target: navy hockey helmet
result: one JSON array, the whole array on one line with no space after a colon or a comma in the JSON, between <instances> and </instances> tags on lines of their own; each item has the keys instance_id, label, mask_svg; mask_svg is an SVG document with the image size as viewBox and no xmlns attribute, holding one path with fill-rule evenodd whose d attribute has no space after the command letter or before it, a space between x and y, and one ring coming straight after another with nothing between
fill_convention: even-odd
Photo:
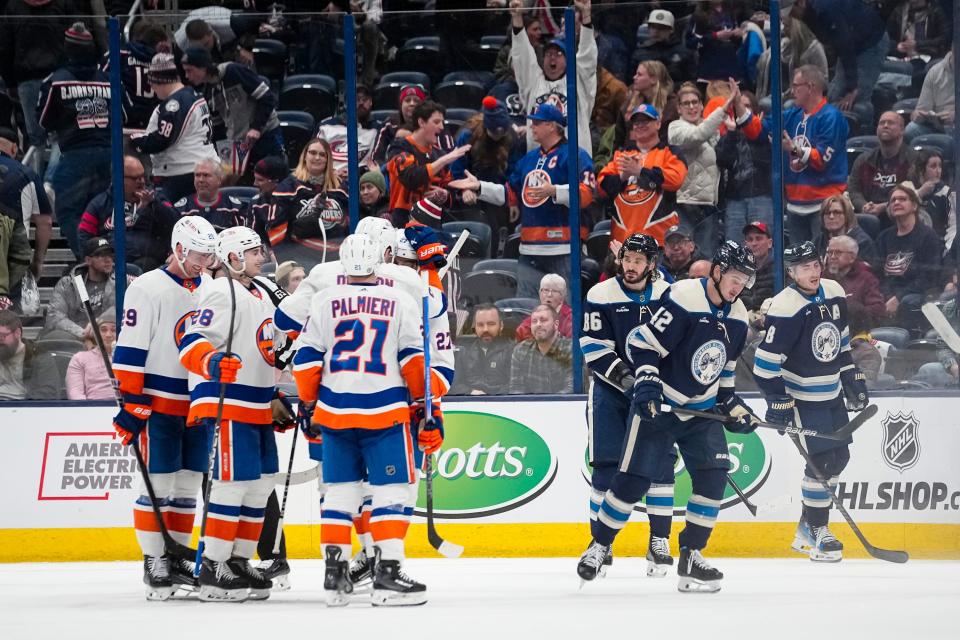
<instances>
[{"instance_id":1,"label":"navy hockey helmet","mask_svg":"<svg viewBox=\"0 0 960 640\"><path fill-rule=\"evenodd\" d=\"M787 247L783 254L785 263L789 268L797 265L812 261L819 261L820 257L813 242L809 241Z\"/></svg>"},{"instance_id":2,"label":"navy hockey helmet","mask_svg":"<svg viewBox=\"0 0 960 640\"><path fill-rule=\"evenodd\" d=\"M618 254L618 259L622 260L626 251L634 251L642 253L651 261L657 257L660 249L655 239L648 235L638 233L634 233L627 238L620 247Z\"/></svg>"},{"instance_id":3,"label":"navy hockey helmet","mask_svg":"<svg viewBox=\"0 0 960 640\"><path fill-rule=\"evenodd\" d=\"M711 269L711 276L714 267L719 266L721 275L732 269L740 272L749 277L746 288L751 288L755 282L757 269L755 257L750 250L731 240L726 240L718 249L713 259Z\"/></svg>"}]
</instances>

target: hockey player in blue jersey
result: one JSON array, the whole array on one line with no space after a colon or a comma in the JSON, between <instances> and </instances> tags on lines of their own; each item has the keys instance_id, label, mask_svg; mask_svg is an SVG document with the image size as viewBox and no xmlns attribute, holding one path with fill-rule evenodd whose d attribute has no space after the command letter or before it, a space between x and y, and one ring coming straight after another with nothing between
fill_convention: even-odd
<instances>
[{"instance_id":1,"label":"hockey player in blue jersey","mask_svg":"<svg viewBox=\"0 0 960 640\"><path fill-rule=\"evenodd\" d=\"M820 431L835 429L848 422L847 409L861 411L868 405L868 395L864 376L852 362L845 292L836 281L821 278L822 265L814 244L808 241L788 248L783 255L794 283L775 296L766 315L766 336L756 352L754 376L768 403L766 421L777 424L812 427ZM808 554L813 561L837 562L841 560L843 545L827 528L831 499L808 464L801 484L803 511L793 545L794 550ZM849 439L842 441L812 438L804 442L813 462L832 487L836 487L839 475L849 461Z\"/></svg>"},{"instance_id":2,"label":"hockey player in blue jersey","mask_svg":"<svg viewBox=\"0 0 960 640\"><path fill-rule=\"evenodd\" d=\"M729 468L729 454L722 424L714 419L694 418L662 410L664 402L671 407L705 410L714 409L735 419L726 428L736 432L752 432L759 420L734 392L734 370L747 336L747 311L737 297L755 280L756 266L752 252L729 240L716 252L708 278L682 280L672 285L660 299L660 308L648 321L631 332L626 344L634 366L635 381L628 429L619 466L601 503L596 520L591 523L592 541L578 563L578 573L583 580L594 580L617 534L624 527L634 507L650 489L653 479L661 477L672 463L671 451L676 443L692 479L693 493L686 507L686 526L679 536L678 589L683 592L718 592L723 574L708 564L700 553L708 541L719 512Z\"/></svg>"},{"instance_id":3,"label":"hockey player in blue jersey","mask_svg":"<svg viewBox=\"0 0 960 640\"><path fill-rule=\"evenodd\" d=\"M591 372L587 408L588 450L591 469L590 520L595 521L604 497L616 472L627 430L627 421L630 410L630 399L635 381L626 346L627 337L634 328L647 322L657 309L659 299L669 286L661 278L657 268L658 244L652 236L634 233L628 237L618 251L618 275L596 285L589 290L584 307L583 326L580 344L587 365ZM648 575L662 577L674 560L669 554L669 541L673 507L673 468L671 464L662 477L655 478L646 497L647 511L650 521L650 539L648 553ZM603 564L612 564L612 555L608 555Z\"/></svg>"}]
</instances>

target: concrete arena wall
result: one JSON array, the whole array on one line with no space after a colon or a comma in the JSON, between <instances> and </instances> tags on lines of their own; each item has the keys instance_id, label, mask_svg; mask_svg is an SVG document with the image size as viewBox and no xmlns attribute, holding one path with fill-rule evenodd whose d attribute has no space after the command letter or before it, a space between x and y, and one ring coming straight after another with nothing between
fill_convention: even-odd
<instances>
[{"instance_id":1,"label":"concrete arena wall","mask_svg":"<svg viewBox=\"0 0 960 640\"><path fill-rule=\"evenodd\" d=\"M447 439L439 457L434 483L440 534L466 547L468 556L578 556L590 538L586 520L588 496L584 397L445 401ZM0 562L103 560L129 560L141 557L131 526L131 505L138 494L139 476L132 452L118 444L110 424L112 406L0 406L0 420L8 441L0 454L0 480L4 489L5 507L0 513ZM958 397L877 397L878 415L856 432L849 467L841 478L840 497L873 545L906 550L915 558L960 558L960 466L954 463L960 448ZM792 555L789 546L800 510L799 486L803 465L790 440L762 428L755 435L727 437L733 477L761 510L755 519L729 490L709 548L712 556L771 557ZM286 530L289 557L319 557L319 507L314 479L291 488ZM617 542L615 554L640 555L646 552L647 527L645 514L637 513ZM435 555L426 541L424 520L417 517L407 538L411 557ZM690 491L688 475L681 463L677 468L675 533L683 527L683 508ZM867 556L837 512L835 532L845 544L847 557ZM314 467L304 446L298 446L294 470L304 472ZM285 468L292 434L278 435L281 468ZM752 399L753 408L762 410L762 400Z\"/></svg>"}]
</instances>

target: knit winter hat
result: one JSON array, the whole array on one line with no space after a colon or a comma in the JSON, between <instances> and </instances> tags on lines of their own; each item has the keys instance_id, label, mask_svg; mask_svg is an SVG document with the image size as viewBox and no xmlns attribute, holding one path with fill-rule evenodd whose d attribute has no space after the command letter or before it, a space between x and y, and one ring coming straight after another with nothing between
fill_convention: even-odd
<instances>
[{"instance_id":1,"label":"knit winter hat","mask_svg":"<svg viewBox=\"0 0 960 640\"><path fill-rule=\"evenodd\" d=\"M86 57L88 58L95 55L95 49L92 35L87 29L83 22L74 22L65 32L64 49L66 55L69 59L73 59Z\"/></svg>"},{"instance_id":2,"label":"knit winter hat","mask_svg":"<svg viewBox=\"0 0 960 640\"><path fill-rule=\"evenodd\" d=\"M174 57L169 53L156 53L152 59L147 74L148 81L152 84L162 85L167 84L172 84L178 82L180 78L175 62Z\"/></svg>"},{"instance_id":3,"label":"knit winter hat","mask_svg":"<svg viewBox=\"0 0 960 640\"><path fill-rule=\"evenodd\" d=\"M371 184L379 190L381 197L387 194L386 184L385 179L382 173L378 171L368 171L360 177L359 182L361 186L367 183Z\"/></svg>"},{"instance_id":4,"label":"knit winter hat","mask_svg":"<svg viewBox=\"0 0 960 640\"><path fill-rule=\"evenodd\" d=\"M486 96L482 102L483 123L486 131L502 131L510 128L511 124L511 119L505 105L493 96Z\"/></svg>"},{"instance_id":5,"label":"knit winter hat","mask_svg":"<svg viewBox=\"0 0 960 640\"><path fill-rule=\"evenodd\" d=\"M439 204L430 199L425 197L416 202L411 210L411 219L415 222L434 229L441 229L442 207L443 202Z\"/></svg>"},{"instance_id":6,"label":"knit winter hat","mask_svg":"<svg viewBox=\"0 0 960 640\"><path fill-rule=\"evenodd\" d=\"M423 88L420 85L412 84L403 86L400 91L398 101L401 105L408 95L412 94L418 96L422 102L426 98L426 94Z\"/></svg>"},{"instance_id":7,"label":"knit winter hat","mask_svg":"<svg viewBox=\"0 0 960 640\"><path fill-rule=\"evenodd\" d=\"M283 158L276 156L268 156L258 161L254 167L254 173L274 181L280 181L287 177L290 173L286 163Z\"/></svg>"}]
</instances>

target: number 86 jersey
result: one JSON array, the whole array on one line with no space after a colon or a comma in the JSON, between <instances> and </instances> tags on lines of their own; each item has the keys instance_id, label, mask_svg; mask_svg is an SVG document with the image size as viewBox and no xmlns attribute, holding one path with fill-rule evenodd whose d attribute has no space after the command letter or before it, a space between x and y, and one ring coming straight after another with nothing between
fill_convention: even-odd
<instances>
[{"instance_id":1,"label":"number 86 jersey","mask_svg":"<svg viewBox=\"0 0 960 640\"><path fill-rule=\"evenodd\" d=\"M293 372L301 401L317 401L313 422L332 429L360 428L379 429L409 422L409 399L424 396L424 361L420 310L411 296L395 288L371 284L348 284L331 287L314 296L310 312L299 337Z\"/></svg>"}]
</instances>

